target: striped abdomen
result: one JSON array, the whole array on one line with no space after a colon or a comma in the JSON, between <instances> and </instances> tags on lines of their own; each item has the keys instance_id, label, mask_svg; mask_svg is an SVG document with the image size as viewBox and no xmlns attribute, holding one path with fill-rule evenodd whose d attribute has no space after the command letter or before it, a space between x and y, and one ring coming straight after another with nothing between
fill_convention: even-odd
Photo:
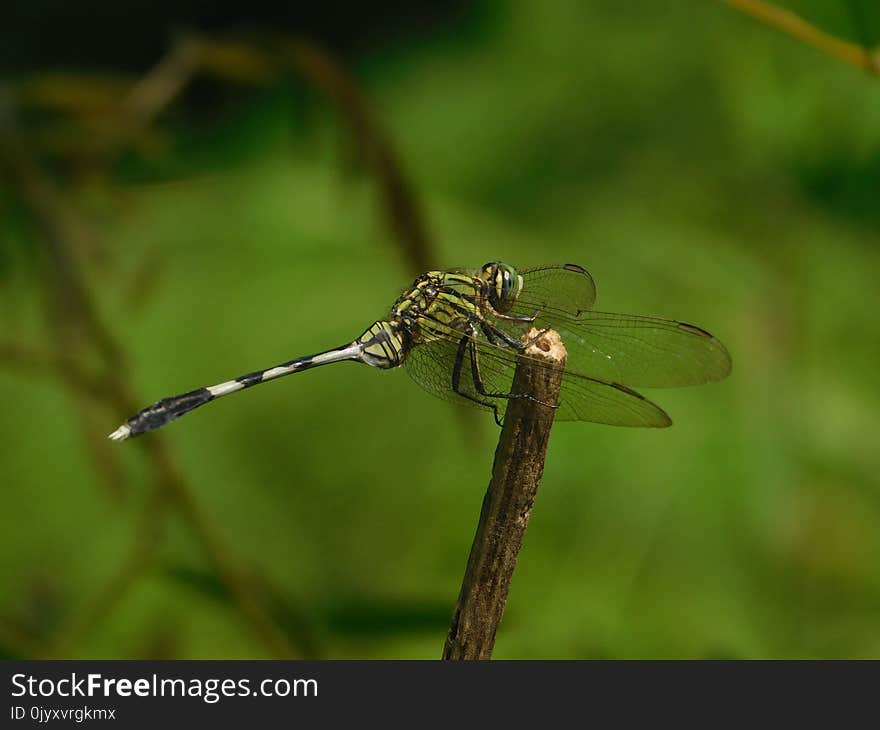
<instances>
[{"instance_id":1,"label":"striped abdomen","mask_svg":"<svg viewBox=\"0 0 880 730\"><path fill-rule=\"evenodd\" d=\"M159 428L202 405L215 399L271 380L314 367L344 360L358 360L377 368L392 368L401 365L407 350L407 334L396 324L381 321L375 323L356 340L348 345L311 356L295 359L268 369L256 371L216 385L201 388L179 395L165 398L143 409L130 418L108 437L118 441Z\"/></svg>"}]
</instances>

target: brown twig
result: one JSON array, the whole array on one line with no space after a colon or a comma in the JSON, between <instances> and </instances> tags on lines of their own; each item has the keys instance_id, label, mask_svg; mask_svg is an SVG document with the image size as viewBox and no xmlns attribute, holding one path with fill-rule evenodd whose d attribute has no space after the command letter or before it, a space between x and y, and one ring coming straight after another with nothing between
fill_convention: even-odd
<instances>
[{"instance_id":1,"label":"brown twig","mask_svg":"<svg viewBox=\"0 0 880 730\"><path fill-rule=\"evenodd\" d=\"M815 48L824 53L880 77L880 60L876 54L858 45L841 39L821 30L791 11L760 0L721 0L726 4L774 28Z\"/></svg>"},{"instance_id":2,"label":"brown twig","mask_svg":"<svg viewBox=\"0 0 880 730\"><path fill-rule=\"evenodd\" d=\"M177 473L163 443L155 439L139 441L147 451L158 481L150 500L141 513L128 557L94 600L61 633L55 644L48 651L55 657L65 657L64 650L74 645L79 638L86 635L106 616L110 614L129 586L136 581L153 557L166 513L168 496L172 497L209 557L219 577L238 607L277 656L290 656L294 653L287 640L273 624L254 598L256 592L248 576L241 572ZM0 344L0 362L24 367L27 373L46 373L62 377L77 397L95 395L91 382L80 376L70 378L79 371L74 367L60 367L45 354L6 344ZM136 411L135 400L126 394L125 385L105 383L103 391L117 412ZM31 369L30 364L40 365L40 370ZM101 443L107 443L102 434Z\"/></svg>"},{"instance_id":3,"label":"brown twig","mask_svg":"<svg viewBox=\"0 0 880 730\"><path fill-rule=\"evenodd\" d=\"M180 39L165 58L139 81L131 85L125 97L108 93L104 86L88 99L74 99L76 110L85 102L93 112L109 113L113 117L105 135L110 156L135 142L200 72L246 83L266 83L276 77L280 61L332 99L379 183L387 218L414 271L426 270L435 263L426 229L416 197L406 179L390 140L373 118L368 103L355 82L328 55L306 41L273 42L271 52L254 45L187 36ZM19 366L35 365L34 372L59 376L73 393L82 424L90 425L95 405L109 406L116 413L131 413L141 405L128 380L124 350L101 321L80 273L72 233L79 223L64 208L50 179L24 151L10 111L11 96L5 89L0 99L0 161L10 170L41 232L52 278L47 287L49 319L57 342L49 354L10 345L0 349L0 360ZM142 442L155 475L155 491L141 517L128 557L96 598L60 633L57 645L44 652L53 655L70 647L104 618L150 563L159 544L159 535L170 505L181 511L235 604L274 656L292 656L290 643L256 599L253 581L232 556L176 469L161 436ZM97 468L113 483L118 470L108 462L102 449L92 449ZM96 353L101 371L93 374ZM88 439L103 436L86 432Z\"/></svg>"},{"instance_id":4,"label":"brown twig","mask_svg":"<svg viewBox=\"0 0 880 730\"><path fill-rule=\"evenodd\" d=\"M377 180L384 215L392 232L400 244L413 273L420 273L438 265L418 198L388 135L377 121L367 98L351 75L325 51L307 40L271 37L261 44L191 35L180 36L166 55L142 77L131 85L118 107L115 119L103 136L109 139L108 149L114 154L138 141L167 107L177 100L199 74L207 74L228 81L249 84L265 84L277 79L282 71L292 71L332 101L349 132L360 157ZM106 98L112 88L104 82L91 105L104 100L104 107L113 110L115 100ZM84 83L80 77L70 77L72 82ZM57 87L52 98L58 97Z\"/></svg>"},{"instance_id":5,"label":"brown twig","mask_svg":"<svg viewBox=\"0 0 880 730\"><path fill-rule=\"evenodd\" d=\"M90 344L101 357L105 368L102 398L117 413L133 413L140 404L127 380L124 353L108 328L103 325L69 250L66 214L50 180L25 153L18 140L13 121L8 110L0 120L0 161L15 181L35 221L48 254L50 278L47 288L49 318L58 341L56 350L61 361L58 371L78 395L78 382L67 378L67 374L78 372L74 350L82 341ZM247 574L242 571L197 503L176 467L160 436L142 443L155 473L157 495L170 496L183 515L239 610L275 657L288 657L294 654L291 644L254 599L255 592ZM106 612L101 604L110 596L117 598L121 589L131 584L146 560L143 546L151 547L155 542L138 537L128 560L80 623L68 633L77 636ZM159 525L147 525L140 532L159 531ZM152 514L157 521L165 510L154 510Z\"/></svg>"},{"instance_id":6,"label":"brown twig","mask_svg":"<svg viewBox=\"0 0 880 730\"><path fill-rule=\"evenodd\" d=\"M33 634L32 629L28 626L23 625L23 622L4 616L0 616L0 649L4 654L11 655L3 658L29 659L40 655L44 650L44 646L41 640Z\"/></svg>"},{"instance_id":7,"label":"brown twig","mask_svg":"<svg viewBox=\"0 0 880 730\"><path fill-rule=\"evenodd\" d=\"M276 76L271 61L261 52L244 44L228 41L217 41L192 35L180 37L170 51L159 63L133 85L123 104L128 123L138 128L147 127L183 92L199 72L212 74L225 80L246 83L264 83Z\"/></svg>"},{"instance_id":8,"label":"brown twig","mask_svg":"<svg viewBox=\"0 0 880 730\"><path fill-rule=\"evenodd\" d=\"M525 351L532 358L548 362L553 368L536 366L523 357L515 371L512 393L532 396L510 399L495 456L491 481L485 496L461 589L451 622L443 652L443 660L490 659L497 630L503 616L510 584L543 470L555 410L544 404L557 402L566 358L565 349L557 333L551 329Z\"/></svg>"},{"instance_id":9,"label":"brown twig","mask_svg":"<svg viewBox=\"0 0 880 730\"><path fill-rule=\"evenodd\" d=\"M48 375L59 376L66 369L66 377L72 381L80 392L94 398L100 397L102 385L98 379L92 376L77 364L72 367L61 357L54 352L29 347L13 342L0 341L0 366L8 366L32 375Z\"/></svg>"},{"instance_id":10,"label":"brown twig","mask_svg":"<svg viewBox=\"0 0 880 730\"><path fill-rule=\"evenodd\" d=\"M98 592L72 620L67 621L52 643L39 656L49 659L70 659L70 653L80 640L91 632L104 619L111 614L128 590L143 574L152 561L159 543L164 522L164 513L167 506L166 494L159 490L153 490L148 497L147 503L140 511L128 555L110 578Z\"/></svg>"},{"instance_id":11,"label":"brown twig","mask_svg":"<svg viewBox=\"0 0 880 730\"><path fill-rule=\"evenodd\" d=\"M858 36L861 47L871 54L871 49L876 45L877 39L875 35L872 31L872 25L866 12L866 8L862 0L844 0L848 8L854 31ZM873 54L872 60L877 71L880 72L880 52Z\"/></svg>"},{"instance_id":12,"label":"brown twig","mask_svg":"<svg viewBox=\"0 0 880 730\"><path fill-rule=\"evenodd\" d=\"M310 42L298 40L280 43L281 52L298 74L312 83L336 104L341 117L349 127L360 153L379 180L385 214L392 231L403 246L413 272L420 273L437 266L433 249L418 199L404 172L403 167L386 133L374 119L368 100L356 83L331 56Z\"/></svg>"}]
</instances>

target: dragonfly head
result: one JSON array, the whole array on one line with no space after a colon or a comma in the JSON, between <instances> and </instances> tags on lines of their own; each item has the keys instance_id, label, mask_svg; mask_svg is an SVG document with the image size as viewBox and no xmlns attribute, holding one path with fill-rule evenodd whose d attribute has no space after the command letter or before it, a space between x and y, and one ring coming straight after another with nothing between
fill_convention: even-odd
<instances>
[{"instance_id":1,"label":"dragonfly head","mask_svg":"<svg viewBox=\"0 0 880 730\"><path fill-rule=\"evenodd\" d=\"M515 268L507 264L499 262L490 262L483 266L480 273L480 278L486 282L489 301L490 305L499 313L505 313L513 306L522 289L523 284L522 277L517 273Z\"/></svg>"}]
</instances>

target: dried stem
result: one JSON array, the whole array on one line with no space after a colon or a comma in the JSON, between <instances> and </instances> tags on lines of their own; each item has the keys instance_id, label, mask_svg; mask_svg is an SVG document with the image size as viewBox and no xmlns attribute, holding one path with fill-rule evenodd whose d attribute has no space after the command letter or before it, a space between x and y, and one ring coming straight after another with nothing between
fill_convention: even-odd
<instances>
[{"instance_id":1,"label":"dried stem","mask_svg":"<svg viewBox=\"0 0 880 730\"><path fill-rule=\"evenodd\" d=\"M408 181L393 146L384 130L375 122L369 103L353 79L325 52L313 44L302 40L281 43L282 53L299 75L308 80L335 102L342 118L349 127L355 141L380 183L386 217L393 232L402 245L413 271L420 273L436 266L433 249L416 195Z\"/></svg>"},{"instance_id":2,"label":"dried stem","mask_svg":"<svg viewBox=\"0 0 880 730\"><path fill-rule=\"evenodd\" d=\"M775 29L780 31L813 47L826 54L864 70L876 76L880 76L880 60L876 54L858 45L838 38L821 30L794 13L761 0L721 0L727 4Z\"/></svg>"},{"instance_id":3,"label":"dried stem","mask_svg":"<svg viewBox=\"0 0 880 730\"><path fill-rule=\"evenodd\" d=\"M82 611L62 629L50 648L51 654L43 658L67 659L73 647L111 614L127 591L143 574L152 561L158 547L164 522L164 514L167 503L164 493L159 490L153 490L139 515L131 547L126 558L116 571Z\"/></svg>"},{"instance_id":4,"label":"dried stem","mask_svg":"<svg viewBox=\"0 0 880 730\"><path fill-rule=\"evenodd\" d=\"M244 83L268 83L286 65L333 100L363 156L378 179L386 215L413 269L421 272L435 264L429 239L417 200L388 137L375 122L366 99L353 80L329 56L310 43L273 40L268 50L256 45L189 36L180 39L164 59L131 87L121 102L101 91L99 107L114 111L116 119L107 134L110 155L134 143L201 72ZM125 352L99 317L81 275L72 240L79 222L67 213L51 181L25 151L15 127L11 94L5 91L0 100L0 164L10 172L36 222L49 260L51 279L47 284L47 310L55 341L51 352L33 351L13 343L0 344L0 363L27 368L29 372L59 376L72 392L87 439L98 438L90 431L96 404L122 414L136 411L140 404L127 377ZM154 491L141 515L129 555L98 596L61 633L56 645L40 653L60 655L108 615L128 588L141 576L155 555L169 507L176 507L183 515L237 607L275 657L294 654L289 642L254 597L257 593L249 575L240 568L179 473L160 435L141 442L154 473ZM119 471L112 454L94 447L92 457L107 483L117 484ZM102 372L92 373L95 353Z\"/></svg>"},{"instance_id":5,"label":"dried stem","mask_svg":"<svg viewBox=\"0 0 880 730\"><path fill-rule=\"evenodd\" d=\"M549 362L554 368L535 366L523 357L517 367L512 392L516 394L529 394L531 398L514 398L510 402L496 451L491 480L483 502L479 522L443 652L443 660L491 659L497 630L503 616L511 580L541 478L555 410L543 404L557 402L565 363L566 353L557 333L551 329L527 350L528 356Z\"/></svg>"},{"instance_id":6,"label":"dried stem","mask_svg":"<svg viewBox=\"0 0 880 730\"><path fill-rule=\"evenodd\" d=\"M175 44L171 51L152 69L134 84L124 100L123 105L127 122L136 129L144 128L153 123L155 119L180 93L191 80L198 64L198 49L191 43L182 41Z\"/></svg>"},{"instance_id":7,"label":"dried stem","mask_svg":"<svg viewBox=\"0 0 880 730\"><path fill-rule=\"evenodd\" d=\"M78 373L72 343L79 343L81 333L101 356L106 370L101 394L103 401L118 413L135 412L140 402L127 380L124 354L109 329L104 326L82 281L75 261L69 250L66 214L49 179L25 153L10 119L0 119L0 159L18 185L39 229L49 257L51 277L47 290L50 318L57 339L56 350L61 363L58 371L78 394L78 380L67 378L69 373ZM287 639L254 599L255 592L247 575L240 569L207 517L200 509L189 488L177 470L172 458L160 436L145 441L143 445L154 471L156 499L171 498L204 548L214 568L240 612L249 622L270 652L277 657L288 657L295 654ZM79 636L109 610L109 606L137 576L154 550L157 541L149 536L160 531L159 519L165 510L153 509L147 517L148 523L141 526L128 560L80 621L64 634L64 638Z\"/></svg>"},{"instance_id":8,"label":"dried stem","mask_svg":"<svg viewBox=\"0 0 880 730\"><path fill-rule=\"evenodd\" d=\"M341 119L349 131L359 155L378 181L384 215L413 272L421 272L435 267L437 263L418 198L388 135L376 120L369 101L352 76L326 52L311 42L274 36L251 43L193 35L187 35L178 39L168 53L140 79L133 83L118 107L118 114L111 127L109 151L118 152L139 140L168 106L177 100L199 74L207 74L228 81L249 84L266 84L276 80L284 71L292 71L333 102ZM115 87L105 84L104 95L114 92ZM113 107L112 99L106 99L107 106Z\"/></svg>"},{"instance_id":9,"label":"dried stem","mask_svg":"<svg viewBox=\"0 0 880 730\"><path fill-rule=\"evenodd\" d=\"M96 398L101 397L102 384L77 364L71 366L65 359L54 352L33 348L13 342L0 341L0 366L7 366L32 375L42 375L63 376L69 379L76 389L84 395Z\"/></svg>"}]
</instances>

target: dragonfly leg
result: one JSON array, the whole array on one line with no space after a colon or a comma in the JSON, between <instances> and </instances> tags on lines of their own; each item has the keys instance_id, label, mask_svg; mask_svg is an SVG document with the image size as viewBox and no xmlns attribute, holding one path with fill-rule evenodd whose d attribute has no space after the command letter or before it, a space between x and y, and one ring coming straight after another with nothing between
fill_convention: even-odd
<instances>
[{"instance_id":1,"label":"dragonfly leg","mask_svg":"<svg viewBox=\"0 0 880 730\"><path fill-rule=\"evenodd\" d=\"M472 377L475 389L479 394L488 398L501 398L505 399L524 398L531 400L541 405L554 409L558 407L557 405L543 402L527 393L519 394L510 393L492 392L487 391L483 382L480 370L478 354L478 349L473 331L471 336L465 338L470 351ZM495 408L496 422L500 426L502 422L498 419L497 408ZM459 350L463 349L460 343Z\"/></svg>"},{"instance_id":2,"label":"dragonfly leg","mask_svg":"<svg viewBox=\"0 0 880 730\"><path fill-rule=\"evenodd\" d=\"M489 324L481 320L480 326L483 333L486 337L488 341L492 344L497 346L499 343L499 339L497 335L493 332L493 328L488 325Z\"/></svg>"},{"instance_id":3,"label":"dragonfly leg","mask_svg":"<svg viewBox=\"0 0 880 730\"><path fill-rule=\"evenodd\" d=\"M507 321L527 323L533 323L540 314L540 310L536 310L534 314L530 316L515 316L499 313L493 310L493 317Z\"/></svg>"},{"instance_id":4,"label":"dragonfly leg","mask_svg":"<svg viewBox=\"0 0 880 730\"><path fill-rule=\"evenodd\" d=\"M500 339L506 344L517 351L522 352L531 342L525 344L502 330L482 320L480 320L481 328L489 341L493 344L497 344L497 340Z\"/></svg>"},{"instance_id":5,"label":"dragonfly leg","mask_svg":"<svg viewBox=\"0 0 880 730\"><path fill-rule=\"evenodd\" d=\"M492 324L484 318L479 310L472 311L468 308L461 305L452 303L451 306L467 320L467 326L471 333L465 337L476 337L476 332L475 323L478 323L483 333L491 343L497 345L499 339L512 348L519 352L523 351L527 345ZM462 295L456 294L457 298L462 298Z\"/></svg>"},{"instance_id":6,"label":"dragonfly leg","mask_svg":"<svg viewBox=\"0 0 880 730\"><path fill-rule=\"evenodd\" d=\"M499 417L497 405L487 400L480 399L468 393L461 388L461 377L465 354L471 341L471 337L465 336L460 341L456 355L452 375L452 388L455 393L476 403L492 410L497 424L502 425Z\"/></svg>"},{"instance_id":7,"label":"dragonfly leg","mask_svg":"<svg viewBox=\"0 0 880 730\"><path fill-rule=\"evenodd\" d=\"M474 323L478 322L483 333L491 343L497 345L499 339L517 351L522 352L531 342L524 344L501 329L493 325L484 318L482 303L474 310L464 305L450 302L451 306L463 316L468 321L468 325L471 330L472 336L476 335ZM487 304L492 316L509 321L526 322L533 322L538 315L538 311L531 317L515 317L499 314ZM471 303L467 297L457 292L449 292L452 296L467 304Z\"/></svg>"}]
</instances>

